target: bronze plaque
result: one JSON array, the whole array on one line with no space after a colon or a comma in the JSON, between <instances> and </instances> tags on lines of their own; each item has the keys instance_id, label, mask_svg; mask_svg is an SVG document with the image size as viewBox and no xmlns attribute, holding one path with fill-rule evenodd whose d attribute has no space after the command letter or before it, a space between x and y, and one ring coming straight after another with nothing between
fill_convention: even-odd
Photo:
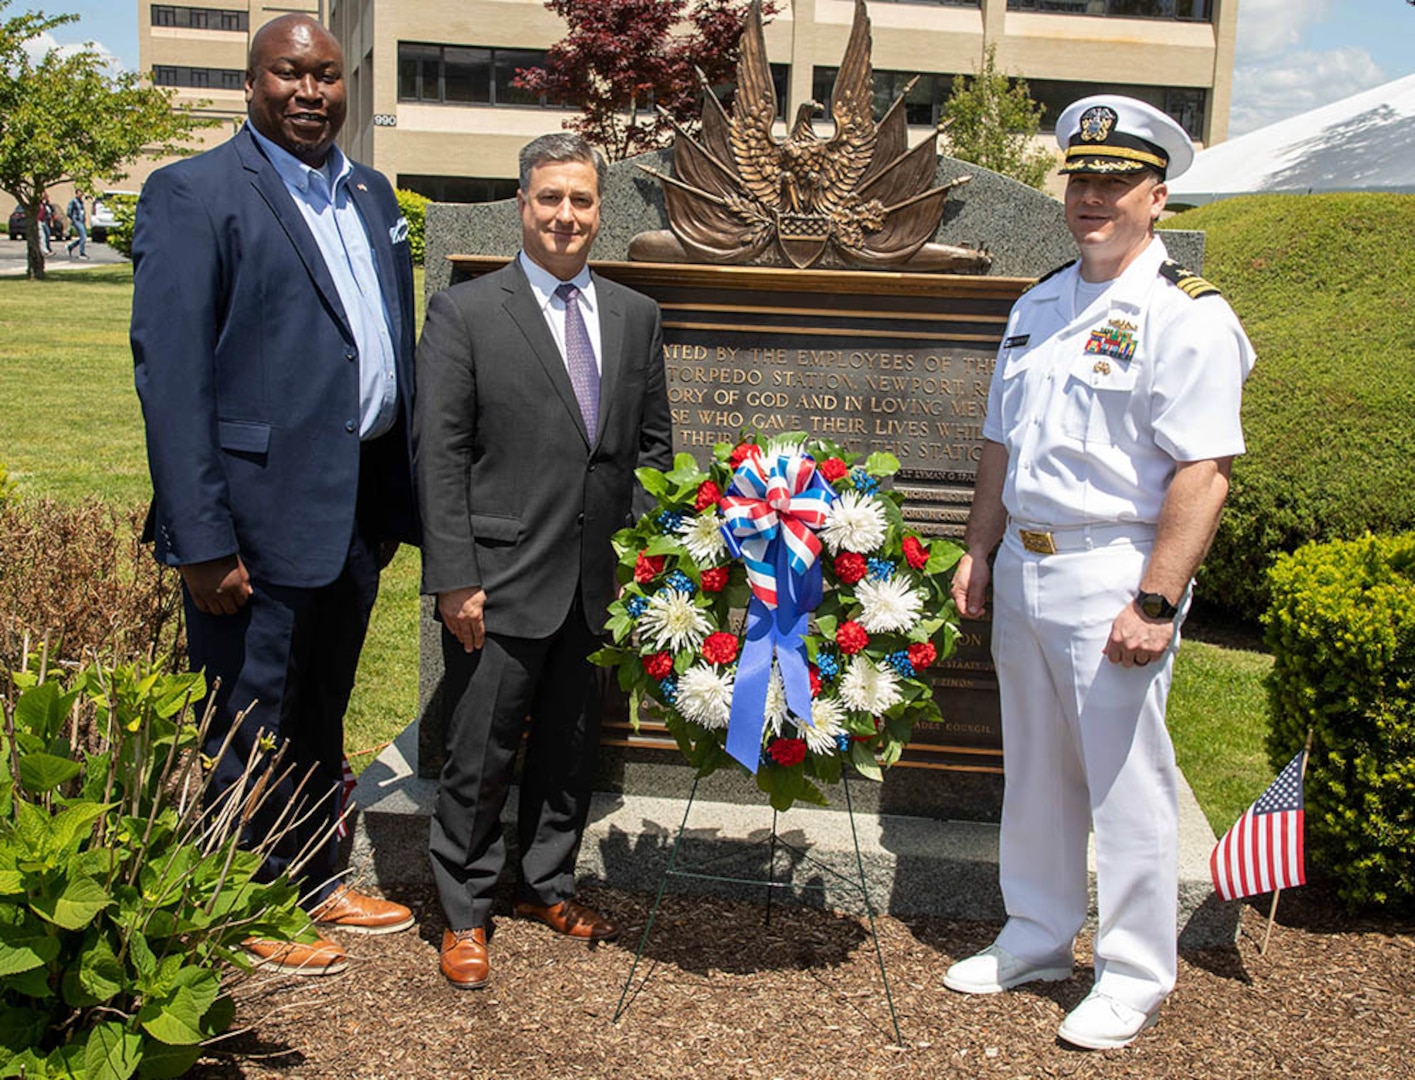
<instances>
[{"instance_id":1,"label":"bronze plaque","mask_svg":"<svg viewBox=\"0 0 1415 1080\"><path fill-rule=\"evenodd\" d=\"M905 495L904 519L922 535L961 538L971 502L990 376L1009 310L1030 280L947 275L612 262L593 264L595 271L655 298L663 311L666 377L676 448L706 461L717 442L735 442L744 427L765 433L801 431L830 439L859 454L886 449L902 461L896 484ZM956 654L935 671L936 695L944 720L919 726L901 764L1001 771L1001 737L996 680L989 653L989 622L964 622ZM646 723L634 734L625 718L605 717L605 742L634 746L674 746L664 730ZM454 281L503 265L501 258L457 256Z\"/></svg>"}]
</instances>

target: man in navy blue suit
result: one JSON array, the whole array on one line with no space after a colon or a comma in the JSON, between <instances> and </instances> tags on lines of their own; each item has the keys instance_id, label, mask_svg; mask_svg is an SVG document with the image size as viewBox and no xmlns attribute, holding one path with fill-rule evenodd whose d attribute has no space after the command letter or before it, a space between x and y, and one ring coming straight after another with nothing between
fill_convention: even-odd
<instances>
[{"instance_id":1,"label":"man in navy blue suit","mask_svg":"<svg viewBox=\"0 0 1415 1080\"><path fill-rule=\"evenodd\" d=\"M154 172L139 201L133 246L135 281L131 338L154 492L150 525L157 559L182 573L191 664L220 682L207 752L215 755L241 710L251 709L216 768L215 793L236 784L261 732L287 747L283 765L294 767L248 825L247 842L263 844L301 813L287 813L293 800L319 806L268 851L263 874L289 873L303 883L314 920L352 932L388 933L413 925L409 909L333 883L345 712L381 571L401 543L417 540L410 453L415 304L407 226L385 177L346 158L334 143L346 115L342 52L335 38L308 16L287 14L263 26L252 40L245 85L249 123L221 147ZM348 965L340 946L322 937L311 946L252 939L245 944L264 963L306 974L336 974Z\"/></svg>"}]
</instances>

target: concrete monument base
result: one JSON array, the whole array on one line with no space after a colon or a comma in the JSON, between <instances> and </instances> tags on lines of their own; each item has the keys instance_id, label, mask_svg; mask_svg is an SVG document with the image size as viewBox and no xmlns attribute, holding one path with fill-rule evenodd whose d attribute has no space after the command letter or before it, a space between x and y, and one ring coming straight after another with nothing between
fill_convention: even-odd
<instances>
[{"instance_id":1,"label":"concrete monument base","mask_svg":"<svg viewBox=\"0 0 1415 1080\"><path fill-rule=\"evenodd\" d=\"M880 786L861 778L851 782L855 829L871 898L877 909L897 916L923 914L1001 923L1005 914L997 881L998 826L988 822L936 819L875 811L881 801L868 792ZM428 827L437 781L417 777L417 725L411 725L361 776L352 797L359 807L351 821L353 874L384 887L432 882L427 851ZM579 860L578 878L634 891L655 892L666 868L692 785L692 773L683 765L681 797L597 792ZM678 866L691 868L713 859L712 873L765 880L773 812L747 777L712 776L709 798L701 787L689 814ZM1207 860L1216 838L1187 784L1181 776L1179 938L1182 950L1228 945L1236 941L1241 904L1220 902L1213 893ZM833 806L841 800L837 789L831 808L800 807L775 817L778 836L848 879L857 876L849 813ZM834 877L808 862L791 859L792 882L813 887L801 894L802 902L860 911L858 892L834 884ZM764 887L739 883L674 879L668 885L674 893L708 889L735 898L765 900ZM515 791L508 800L506 822L514 822ZM786 858L778 853L776 878L785 877Z\"/></svg>"}]
</instances>

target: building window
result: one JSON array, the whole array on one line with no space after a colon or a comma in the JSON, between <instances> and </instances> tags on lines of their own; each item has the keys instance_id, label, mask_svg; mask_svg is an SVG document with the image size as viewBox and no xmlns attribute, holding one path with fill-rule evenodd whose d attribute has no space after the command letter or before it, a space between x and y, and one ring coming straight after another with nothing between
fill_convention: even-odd
<instances>
[{"instance_id":1,"label":"building window","mask_svg":"<svg viewBox=\"0 0 1415 1080\"><path fill-rule=\"evenodd\" d=\"M398 46L398 100L459 104L471 104L543 106L552 104L540 96L511 86L518 70L545 65L547 52L542 50L495 48L400 42Z\"/></svg>"},{"instance_id":2,"label":"building window","mask_svg":"<svg viewBox=\"0 0 1415 1080\"><path fill-rule=\"evenodd\" d=\"M244 85L244 70L232 69L159 65L154 68L154 83L159 86L191 88L217 88L231 90L241 90Z\"/></svg>"},{"instance_id":3,"label":"building window","mask_svg":"<svg viewBox=\"0 0 1415 1080\"><path fill-rule=\"evenodd\" d=\"M153 4L151 8L151 22L153 26L207 29L244 32L249 28L248 11L240 10Z\"/></svg>"},{"instance_id":4,"label":"building window","mask_svg":"<svg viewBox=\"0 0 1415 1080\"><path fill-rule=\"evenodd\" d=\"M1054 133L1056 120L1068 105L1081 98L1097 94L1118 94L1132 97L1150 104L1172 116L1193 139L1202 138L1208 91L1204 88L1178 88L1117 84L1101 84L1053 80L1028 79L1027 84L1030 96L1045 107L1039 130Z\"/></svg>"},{"instance_id":5,"label":"building window","mask_svg":"<svg viewBox=\"0 0 1415 1080\"><path fill-rule=\"evenodd\" d=\"M953 76L949 74L926 73L918 76L918 80L905 96L904 107L907 124L921 126L935 126L939 122L941 111L951 92ZM902 93L915 76L912 72L875 69L873 73L873 110L876 121L881 118L897 96ZM838 71L836 67L815 67L813 71L813 98L825 105L827 118L832 115L830 99Z\"/></svg>"},{"instance_id":6,"label":"building window","mask_svg":"<svg viewBox=\"0 0 1415 1080\"><path fill-rule=\"evenodd\" d=\"M1012 11L1176 20L1210 22L1212 14L1212 0L1007 0L1007 10Z\"/></svg>"},{"instance_id":7,"label":"building window","mask_svg":"<svg viewBox=\"0 0 1415 1080\"><path fill-rule=\"evenodd\" d=\"M414 191L436 202L476 203L497 201L514 197L518 186L517 179L403 174L397 176L397 188Z\"/></svg>"}]
</instances>

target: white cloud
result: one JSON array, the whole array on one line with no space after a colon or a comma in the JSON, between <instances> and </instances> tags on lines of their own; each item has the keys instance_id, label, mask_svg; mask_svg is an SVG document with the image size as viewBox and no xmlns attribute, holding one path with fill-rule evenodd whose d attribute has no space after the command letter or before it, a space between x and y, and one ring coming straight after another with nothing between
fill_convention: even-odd
<instances>
[{"instance_id":1,"label":"white cloud","mask_svg":"<svg viewBox=\"0 0 1415 1080\"><path fill-rule=\"evenodd\" d=\"M59 43L51 33L46 31L26 41L23 47L31 62L38 63L50 50L58 50L60 54L66 56L90 48L99 55L109 75L116 75L126 70L118 55L98 41L82 43Z\"/></svg>"},{"instance_id":2,"label":"white cloud","mask_svg":"<svg viewBox=\"0 0 1415 1080\"><path fill-rule=\"evenodd\" d=\"M1305 30L1310 26L1321 23L1325 19L1331 0L1244 0L1239 7L1238 24L1236 34L1236 48L1240 61L1270 56L1298 45Z\"/></svg>"},{"instance_id":3,"label":"white cloud","mask_svg":"<svg viewBox=\"0 0 1415 1080\"><path fill-rule=\"evenodd\" d=\"M1388 81L1388 77L1365 49L1353 45L1326 51L1293 51L1256 63L1241 64L1235 68L1229 135L1235 137L1277 121L1350 96ZM1271 1L1259 0L1255 7Z\"/></svg>"}]
</instances>

